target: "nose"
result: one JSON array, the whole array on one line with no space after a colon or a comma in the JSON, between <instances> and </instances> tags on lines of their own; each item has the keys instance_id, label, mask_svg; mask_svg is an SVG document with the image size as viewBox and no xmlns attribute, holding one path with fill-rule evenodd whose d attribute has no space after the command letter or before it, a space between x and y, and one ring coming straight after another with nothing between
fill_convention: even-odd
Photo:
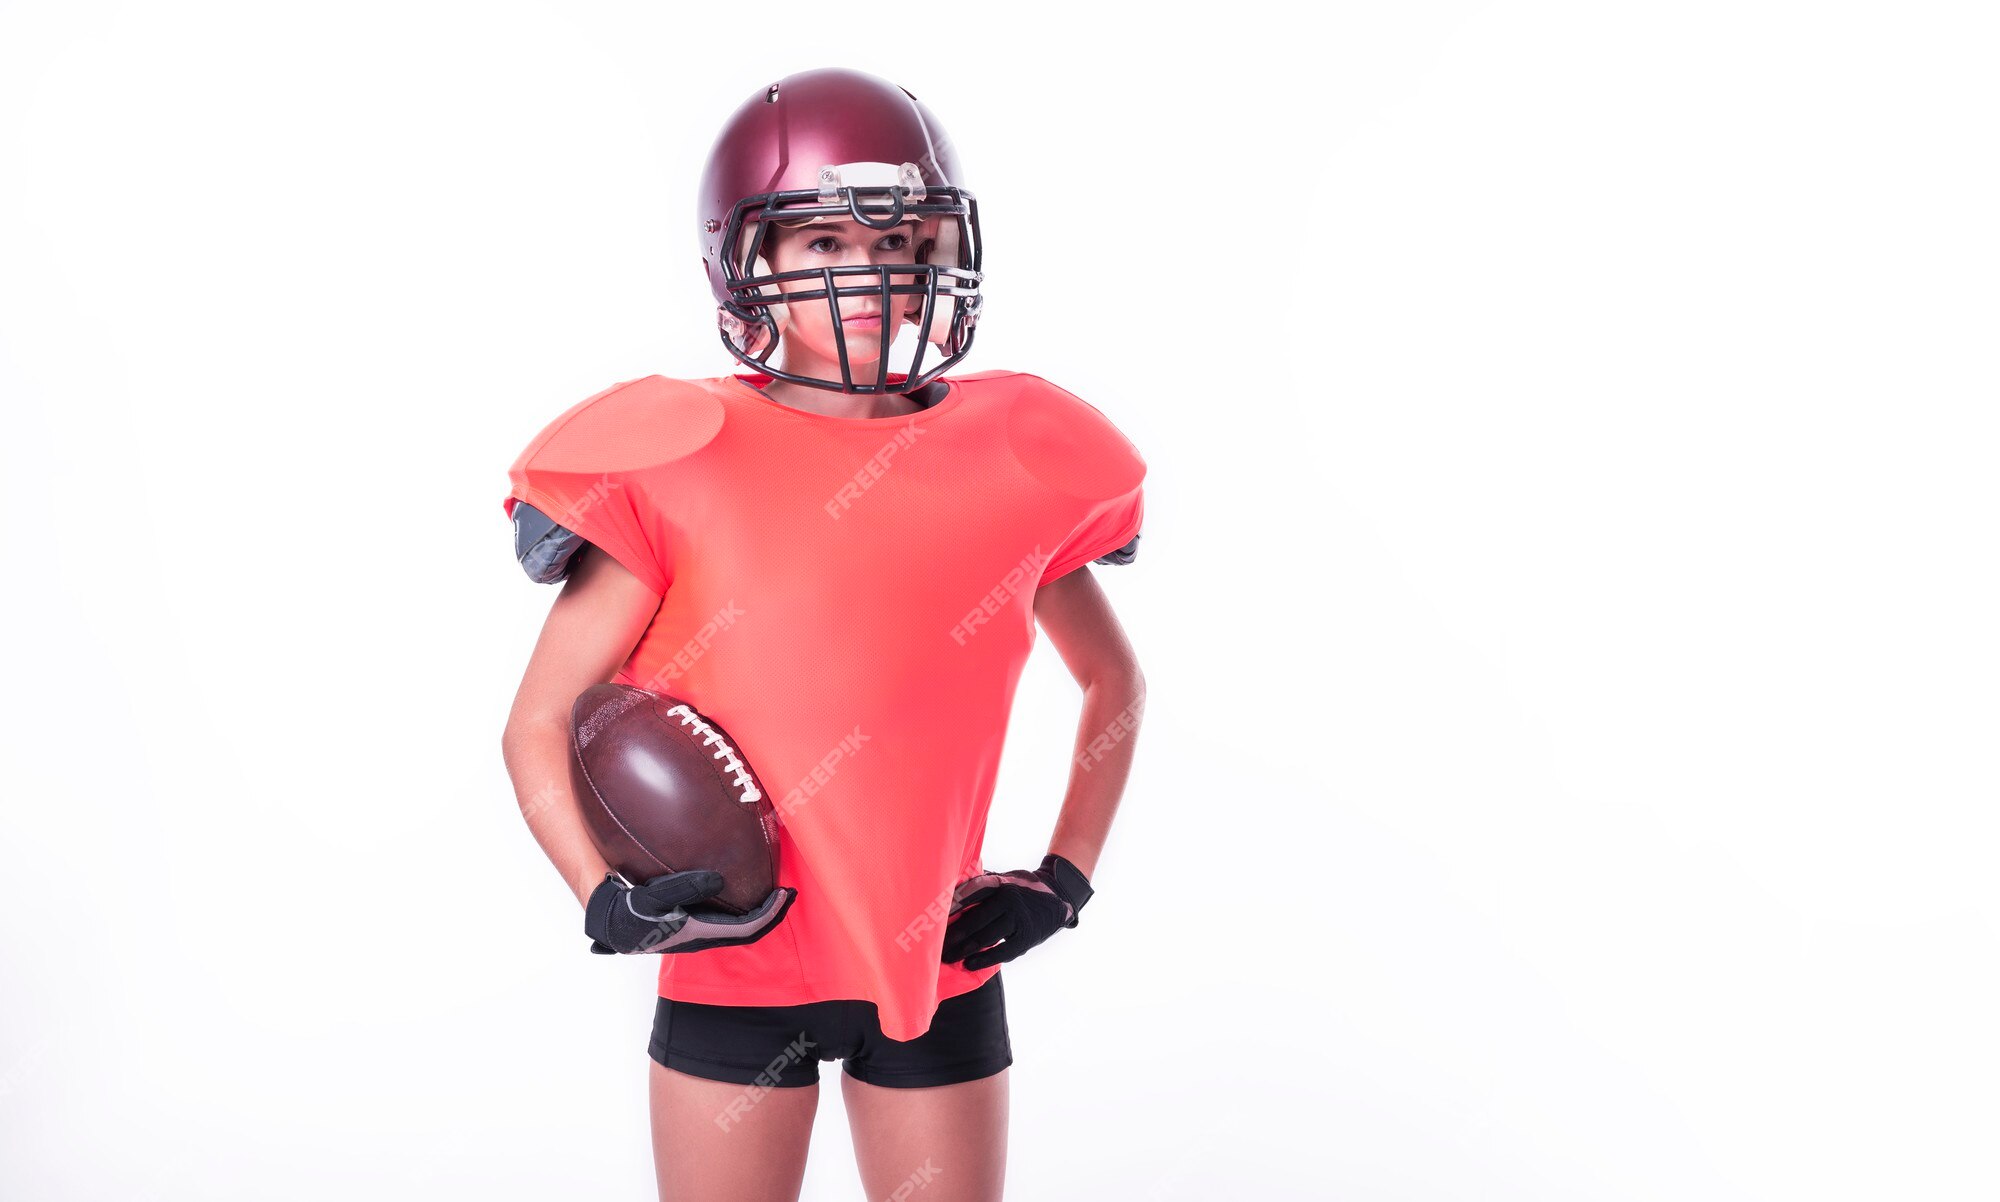
<instances>
[{"instance_id":1,"label":"nose","mask_svg":"<svg viewBox=\"0 0 2000 1202\"><path fill-rule=\"evenodd\" d=\"M842 320L880 316L884 309L884 298L880 291L882 275L857 273L836 278L845 294L839 297ZM880 251L864 250L843 257L842 265L873 267L897 263L893 255ZM908 283L909 277L890 272L887 283L892 287ZM862 289L857 293L846 290Z\"/></svg>"}]
</instances>

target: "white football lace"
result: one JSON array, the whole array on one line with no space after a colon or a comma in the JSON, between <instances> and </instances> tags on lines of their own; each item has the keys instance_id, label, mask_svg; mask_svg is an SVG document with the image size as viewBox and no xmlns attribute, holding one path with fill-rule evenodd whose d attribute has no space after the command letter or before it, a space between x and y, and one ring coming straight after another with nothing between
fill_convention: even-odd
<instances>
[{"instance_id":1,"label":"white football lace","mask_svg":"<svg viewBox=\"0 0 2000 1202\"><path fill-rule=\"evenodd\" d=\"M762 795L744 762L729 743L695 711L685 704L672 706L667 712L668 716L678 718L682 724L698 731L706 745L719 748L712 758L726 760L725 769L733 775L745 803L753 803L761 800Z\"/></svg>"}]
</instances>

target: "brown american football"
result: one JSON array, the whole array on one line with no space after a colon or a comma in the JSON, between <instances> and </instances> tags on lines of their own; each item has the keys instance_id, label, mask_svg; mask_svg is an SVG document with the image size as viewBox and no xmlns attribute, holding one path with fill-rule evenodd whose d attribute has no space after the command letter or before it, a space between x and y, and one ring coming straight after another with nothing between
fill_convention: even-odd
<instances>
[{"instance_id":1,"label":"brown american football","mask_svg":"<svg viewBox=\"0 0 2000 1202\"><path fill-rule=\"evenodd\" d=\"M775 807L740 748L718 724L677 698L625 685L606 682L584 690L573 703L571 775L576 797L595 845L608 863L633 885L674 870L711 869L723 875L723 891L701 904L743 915L764 901L776 885L778 836Z\"/></svg>"}]
</instances>

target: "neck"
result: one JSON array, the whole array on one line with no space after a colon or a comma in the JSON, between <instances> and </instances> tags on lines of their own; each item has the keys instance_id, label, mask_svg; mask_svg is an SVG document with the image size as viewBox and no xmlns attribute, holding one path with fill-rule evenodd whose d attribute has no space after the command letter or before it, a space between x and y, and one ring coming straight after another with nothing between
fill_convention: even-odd
<instances>
[{"instance_id":1,"label":"neck","mask_svg":"<svg viewBox=\"0 0 2000 1202\"><path fill-rule=\"evenodd\" d=\"M761 389L773 399L790 407L825 416L844 418L869 418L905 415L927 408L940 385L935 381L913 394L852 394L795 383L781 379L773 379Z\"/></svg>"}]
</instances>

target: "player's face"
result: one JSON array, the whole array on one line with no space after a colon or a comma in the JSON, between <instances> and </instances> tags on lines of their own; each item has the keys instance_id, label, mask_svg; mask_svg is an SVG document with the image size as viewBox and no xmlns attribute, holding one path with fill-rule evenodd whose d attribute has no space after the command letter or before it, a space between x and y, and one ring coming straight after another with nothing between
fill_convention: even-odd
<instances>
[{"instance_id":1,"label":"player's face","mask_svg":"<svg viewBox=\"0 0 2000 1202\"><path fill-rule=\"evenodd\" d=\"M775 230L778 241L770 256L774 272L857 265L914 264L923 231L914 219L887 230L873 229L851 220ZM890 336L893 343L897 327L921 312L922 296L893 295L891 312L884 314L880 295L837 296L849 363L874 365L878 360L883 320L892 321ZM838 378L839 349L835 337L833 316L824 297L783 306L779 319L785 331L782 354L788 369L807 365L808 358L833 366L827 377ZM821 290L825 281L805 278L776 285L784 292ZM870 277L859 275L834 276L838 288L853 288L875 283ZM912 275L891 275L891 286L909 285L917 278Z\"/></svg>"}]
</instances>

